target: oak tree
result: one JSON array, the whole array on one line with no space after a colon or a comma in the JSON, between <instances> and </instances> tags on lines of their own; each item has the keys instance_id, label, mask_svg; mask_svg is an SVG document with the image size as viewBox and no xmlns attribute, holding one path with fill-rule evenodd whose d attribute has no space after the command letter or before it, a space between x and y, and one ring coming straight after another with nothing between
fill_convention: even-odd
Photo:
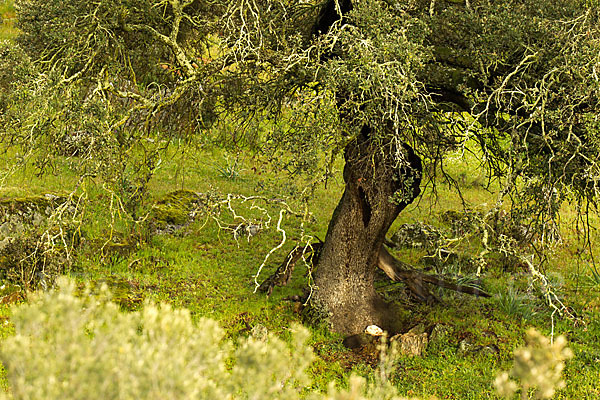
<instances>
[{"instance_id":1,"label":"oak tree","mask_svg":"<svg viewBox=\"0 0 600 400\"><path fill-rule=\"evenodd\" d=\"M543 231L545 221L557 217L557 203L578 200L584 210L598 201L600 138L600 3L596 0L138 0L60 1L18 0L20 43L46 80L43 110L21 119L10 106L1 113L6 126L28 126L28 141L33 133L47 138L78 127L96 132L106 147L132 146L150 132L200 138L225 120L238 126L231 134L217 137L223 146L262 148L266 153L291 152L297 156L285 166L288 171L327 174L331 171L319 161L343 157L345 190L329 222L328 232L315 260L313 305L327 312L333 330L353 334L372 324L396 331L395 312L378 296L373 283L377 267L412 284L417 295L424 276L404 269L383 247L387 232L399 213L418 197L423 185L444 179L459 191L461 183L444 173L445 154L456 150L473 151L490 180L500 187L498 207L505 199ZM255 128L266 119L272 121L268 133Z\"/></svg>"}]
</instances>

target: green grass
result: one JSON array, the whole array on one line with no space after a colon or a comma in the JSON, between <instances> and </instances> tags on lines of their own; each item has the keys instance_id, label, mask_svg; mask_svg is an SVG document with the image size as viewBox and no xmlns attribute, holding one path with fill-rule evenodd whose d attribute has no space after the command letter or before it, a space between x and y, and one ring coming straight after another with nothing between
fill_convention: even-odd
<instances>
[{"instance_id":1,"label":"green grass","mask_svg":"<svg viewBox=\"0 0 600 400\"><path fill-rule=\"evenodd\" d=\"M249 242L243 237L237 242L229 231L220 231L212 220L195 222L176 235L156 235L148 242L135 243L121 252L102 254L90 243L108 233L107 194L91 183L88 189L90 197L100 200L89 209L88 231L83 233L89 245L85 245L70 274L82 281L106 282L113 290L117 301L126 309L142 308L144 299L169 302L175 306L189 308L195 317L206 316L219 320L232 339L246 334L258 324L284 337L291 322L301 320L292 303L283 299L299 292L306 283L303 268L299 267L288 287L275 289L271 298L254 291L254 276L266 253L279 243L280 237L273 229L259 234ZM412 324L432 325L442 323L453 328L446 341L430 348L422 358L400 358L392 380L404 395L456 399L478 399L495 398L492 382L497 372L509 368L513 350L522 344L526 328L534 326L546 334L550 334L550 312L539 297L527 293L528 279L524 271L509 272L493 269L485 274L484 283L493 295L492 299L479 299L441 291L444 303L432 306L407 304L404 317ZM600 373L600 327L597 321L600 308L600 287L594 284L586 264L576 256L575 228L569 225L566 229L567 243L556 251L548 268L558 286L560 296L586 323L577 325L572 321L559 319L555 328L557 334L566 334L575 353L566 370L567 386L556 398L597 398ZM304 182L297 180L291 183L284 177L278 176L258 158L240 159L234 180L219 169L232 159L219 151L198 151L181 162L174 148L150 183L150 198L144 200L147 206L171 191L183 188L199 192L215 190L225 193L259 194L271 197L283 197L301 187ZM325 390L329 381L346 382L351 372L373 374L373 357L343 348L340 337L320 328L312 328L313 336L311 343L319 357L311 369L317 387ZM36 178L30 170L18 171L7 179L1 189L2 197L63 191L73 185L76 177L66 172L66 164L59 167L60 173ZM461 204L457 196L441 187L437 204L427 194L419 204L409 207L395 224L418 221L440 225L440 214L448 209L460 210ZM342 190L341 178L329 182L328 188L319 188L311 205L315 219L307 228L309 232L324 237L328 221ZM271 258L261 276L265 278L281 261L292 244L291 239L298 236L297 221L288 218L289 244ZM460 342L466 339L474 345L484 346L494 344L499 349L497 354L460 354L457 349ZM473 185L465 192L474 205L494 199L478 185ZM400 252L401 257L417 264L422 252L417 249ZM10 334L12 326L0 324L0 336ZM3 320L10 320L8 307L0 310Z\"/></svg>"},{"instance_id":2,"label":"green grass","mask_svg":"<svg viewBox=\"0 0 600 400\"><path fill-rule=\"evenodd\" d=\"M0 16L3 22L0 25L0 40L10 39L14 39L18 33L18 31L15 27L15 10L14 5L12 0L0 0Z\"/></svg>"}]
</instances>

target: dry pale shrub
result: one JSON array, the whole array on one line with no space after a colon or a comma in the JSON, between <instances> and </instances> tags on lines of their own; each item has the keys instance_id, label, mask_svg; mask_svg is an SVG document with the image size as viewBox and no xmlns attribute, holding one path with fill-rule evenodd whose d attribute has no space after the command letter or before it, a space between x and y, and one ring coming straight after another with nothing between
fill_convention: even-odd
<instances>
[{"instance_id":1,"label":"dry pale shrub","mask_svg":"<svg viewBox=\"0 0 600 400\"><path fill-rule=\"evenodd\" d=\"M535 398L540 399L551 398L557 389L563 388L565 384L561 377L566 360L572 357L572 351L566 347L566 340L563 335L558 337L553 342L532 328L527 332L526 341L526 346L515 351L513 368L508 372L503 372L498 375L494 383L498 394L506 398L512 398L520 388L522 399L528 399L529 390L534 388ZM515 381L511 377L520 380L520 385Z\"/></svg>"},{"instance_id":2,"label":"dry pale shrub","mask_svg":"<svg viewBox=\"0 0 600 400\"><path fill-rule=\"evenodd\" d=\"M112 302L106 288L94 291L78 289L72 281L62 278L57 282L60 289L37 293L31 296L29 303L16 306L12 313L17 333L3 342L0 354L7 371L11 394L0 393L0 399L90 400L131 399L296 399L302 397L309 399L353 400L370 399L400 399L395 388L381 378L372 383L358 377L351 378L349 388L341 391L332 384L326 394L315 392L305 371L314 358L311 348L306 345L309 332L301 326L292 327L293 335L289 344L272 335L245 338L236 346L223 338L224 332L215 321L205 318L194 324L188 309L174 309L168 305L148 303L138 312L124 313Z\"/></svg>"}]
</instances>

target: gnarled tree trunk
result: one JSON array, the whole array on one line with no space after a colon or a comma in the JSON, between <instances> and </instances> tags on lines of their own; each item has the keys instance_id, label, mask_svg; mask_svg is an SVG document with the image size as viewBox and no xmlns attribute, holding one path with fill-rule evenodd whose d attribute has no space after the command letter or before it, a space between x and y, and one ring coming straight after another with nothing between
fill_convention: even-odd
<instances>
[{"instance_id":1,"label":"gnarled tree trunk","mask_svg":"<svg viewBox=\"0 0 600 400\"><path fill-rule=\"evenodd\" d=\"M346 148L344 173L345 191L333 215L315 272L316 293L313 298L319 306L328 310L330 327L336 332L351 334L362 332L368 325L375 324L391 332L397 332L396 313L380 297L375 291L374 278L380 250L388 230L398 215L419 193L422 168L420 159L408 145L396 146L390 143L373 143L369 128L364 128L361 137ZM404 161L399 164L397 154L402 154Z\"/></svg>"},{"instance_id":2,"label":"gnarled tree trunk","mask_svg":"<svg viewBox=\"0 0 600 400\"><path fill-rule=\"evenodd\" d=\"M375 324L391 332L396 332L400 327L395 323L396 315L375 291L374 281L380 250L388 230L399 213L418 195L422 169L420 159L408 145L397 145L382 139L375 143L370 127L363 127L361 135L345 149L344 181L346 185L344 193L332 217L325 240L318 259L314 276L317 290L312 298L314 304L328 313L328 319L332 329L340 333L353 334L362 332L368 325ZM330 1L324 4L313 30L314 35L326 33L334 23L353 8L352 0ZM338 104L346 100L342 93L337 93ZM325 57L336 57L332 54Z\"/></svg>"}]
</instances>

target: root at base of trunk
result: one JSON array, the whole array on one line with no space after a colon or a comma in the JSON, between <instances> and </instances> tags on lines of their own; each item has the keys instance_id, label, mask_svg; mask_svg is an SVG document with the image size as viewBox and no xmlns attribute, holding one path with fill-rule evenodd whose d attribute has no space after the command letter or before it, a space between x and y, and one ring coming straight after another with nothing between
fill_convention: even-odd
<instances>
[{"instance_id":1,"label":"root at base of trunk","mask_svg":"<svg viewBox=\"0 0 600 400\"><path fill-rule=\"evenodd\" d=\"M491 297L489 294L477 287L456 284L438 275L432 275L424 273L407 264L402 262L391 255L383 245L379 253L378 266L393 281L405 283L413 295L422 301L431 302L439 301L427 290L425 283L431 284L437 286L447 289L476 296L487 297Z\"/></svg>"},{"instance_id":2,"label":"root at base of trunk","mask_svg":"<svg viewBox=\"0 0 600 400\"><path fill-rule=\"evenodd\" d=\"M393 281L404 283L412 295L420 301L430 303L439 301L428 289L427 284L437 286L462 293L484 297L490 297L490 294L477 287L457 284L450 281L438 275L427 274L397 259L389 253L385 246L382 246L379 253L377 266ZM263 281L258 290L267 293L267 296L271 294L275 286L284 286L288 284L296 263L303 257L314 264L323 245L322 243L317 243L312 245L303 247L297 247L292 250L273 274Z\"/></svg>"}]
</instances>

